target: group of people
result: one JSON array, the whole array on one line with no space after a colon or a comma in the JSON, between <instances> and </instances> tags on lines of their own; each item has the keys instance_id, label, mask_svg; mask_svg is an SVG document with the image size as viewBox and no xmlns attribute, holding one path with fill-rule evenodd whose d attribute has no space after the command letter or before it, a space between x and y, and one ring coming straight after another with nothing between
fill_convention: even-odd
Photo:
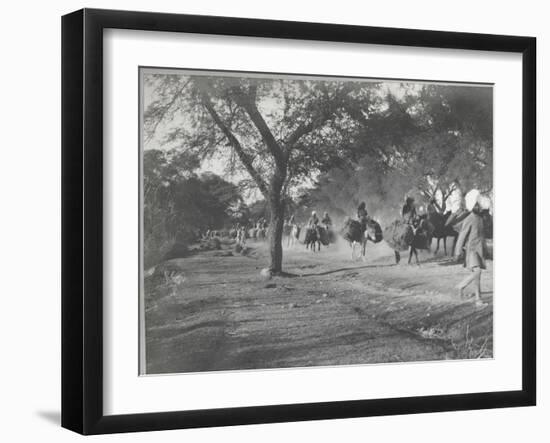
<instances>
[{"instance_id":1,"label":"group of people","mask_svg":"<svg viewBox=\"0 0 550 443\"><path fill-rule=\"evenodd\" d=\"M237 223L232 226L229 230L229 235L233 238L235 238L236 242L244 246L246 242L246 239L250 237L249 230L254 230L267 232L269 225L265 217L261 217L256 220L248 223ZM211 231L216 233L219 231Z\"/></svg>"},{"instance_id":2,"label":"group of people","mask_svg":"<svg viewBox=\"0 0 550 443\"><path fill-rule=\"evenodd\" d=\"M465 201L466 209L469 213L462 222L455 248L456 259L464 257L464 266L471 271L471 274L458 284L457 288L459 296L463 299L466 288L471 284L473 285L474 297L474 302L479 306L485 306L481 299L481 273L486 267L485 257L486 253L486 244L483 212L488 210L488 198L481 195L479 191L474 189L465 196ZM407 196L401 212L402 221L412 226L414 230L418 229L420 218L416 210L413 197ZM438 212L435 199L431 199L427 206L427 211L428 215Z\"/></svg>"},{"instance_id":3,"label":"group of people","mask_svg":"<svg viewBox=\"0 0 550 443\"><path fill-rule=\"evenodd\" d=\"M415 200L412 196L405 196L405 202L402 208L401 215L402 220L404 223L412 225L416 228L420 219L420 214L416 211ZM439 209L438 209L436 200L433 198L427 203L427 215L429 216L436 213L440 213Z\"/></svg>"},{"instance_id":4,"label":"group of people","mask_svg":"<svg viewBox=\"0 0 550 443\"><path fill-rule=\"evenodd\" d=\"M319 218L316 210L313 210L307 224L307 228L311 228L316 230L318 235L320 235L319 228L321 227L329 231L332 229L333 223L331 217L327 211L324 212L322 218ZM369 217L366 208L366 202L361 202L358 207L357 212L357 218L360 223L364 231L366 230L368 218ZM294 215L292 215L286 222L285 224L290 225L294 225L296 224Z\"/></svg>"},{"instance_id":5,"label":"group of people","mask_svg":"<svg viewBox=\"0 0 550 443\"><path fill-rule=\"evenodd\" d=\"M464 266L472 272L457 285L458 294L462 299L467 286L472 285L474 301L479 306L484 306L481 297L481 273L486 267L486 244L483 212L487 212L490 201L487 196L482 196L478 190L472 190L465 197L465 208L468 214L462 221L455 249L456 259L464 257ZM415 235L418 229L422 229L423 211L417 211L414 197L406 196L400 213L402 222L411 226ZM369 217L365 202L361 202L357 209L357 220L361 223L362 229L366 230ZM427 216L437 213L441 213L434 198L431 198L426 206Z\"/></svg>"},{"instance_id":6,"label":"group of people","mask_svg":"<svg viewBox=\"0 0 550 443\"><path fill-rule=\"evenodd\" d=\"M324 212L322 219L319 218L315 210L312 211L310 219L308 221L308 227L316 230L318 238L320 238L320 232L319 228L322 227L328 231L332 228L332 221L328 213L329 212Z\"/></svg>"},{"instance_id":7,"label":"group of people","mask_svg":"<svg viewBox=\"0 0 550 443\"><path fill-rule=\"evenodd\" d=\"M269 225L265 217L261 217L256 220L256 221L252 223L252 227L258 229L267 229Z\"/></svg>"},{"instance_id":8,"label":"group of people","mask_svg":"<svg viewBox=\"0 0 550 443\"><path fill-rule=\"evenodd\" d=\"M472 272L457 287L459 295L463 297L466 287L472 284L474 292L474 300L477 305L485 305L481 300L481 270L486 269L485 256L485 247L484 222L481 211L487 210L484 198L477 190L473 190L465 196L466 209L469 213L463 221L461 227L455 249L457 256L464 256L464 266ZM421 229L422 211L417 211L414 197L406 196L400 213L402 222L411 226L416 235L417 230ZM329 231L332 227L332 219L325 210L321 219L315 210L313 210L307 224L308 228L315 229L320 238L320 227ZM364 232L366 230L369 218L365 201L358 204L356 216ZM435 199L431 199L426 206L427 216L440 212ZM258 229L266 229L268 225L265 219L259 219L252 225ZM237 240L243 242L246 235L246 229L237 229ZM296 225L295 216L291 215L284 224L291 226Z\"/></svg>"}]
</instances>

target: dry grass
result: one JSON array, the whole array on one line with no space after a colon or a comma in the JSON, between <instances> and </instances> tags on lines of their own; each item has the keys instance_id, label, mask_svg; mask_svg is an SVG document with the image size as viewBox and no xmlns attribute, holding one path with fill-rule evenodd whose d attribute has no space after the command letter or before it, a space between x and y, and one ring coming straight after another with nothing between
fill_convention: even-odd
<instances>
[{"instance_id":1,"label":"dry grass","mask_svg":"<svg viewBox=\"0 0 550 443\"><path fill-rule=\"evenodd\" d=\"M451 341L452 346L455 352L455 359L475 359L488 358L492 356L487 344L488 345L489 338L487 337L481 342L470 335L469 325L467 325L465 333L464 342L458 343Z\"/></svg>"}]
</instances>

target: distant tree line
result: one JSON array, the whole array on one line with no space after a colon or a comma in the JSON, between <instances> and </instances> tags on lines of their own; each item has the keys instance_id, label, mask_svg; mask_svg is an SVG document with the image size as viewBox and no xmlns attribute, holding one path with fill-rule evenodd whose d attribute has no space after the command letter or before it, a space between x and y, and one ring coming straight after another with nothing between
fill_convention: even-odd
<instances>
[{"instance_id":1,"label":"distant tree line","mask_svg":"<svg viewBox=\"0 0 550 443\"><path fill-rule=\"evenodd\" d=\"M219 229L233 222L244 222L248 220L248 209L244 203L237 186L212 173L197 173L200 163L192 152L149 150L144 152L143 165L143 218L144 261L147 268L162 260L165 254L176 244L186 245L195 241L207 229Z\"/></svg>"}]
</instances>

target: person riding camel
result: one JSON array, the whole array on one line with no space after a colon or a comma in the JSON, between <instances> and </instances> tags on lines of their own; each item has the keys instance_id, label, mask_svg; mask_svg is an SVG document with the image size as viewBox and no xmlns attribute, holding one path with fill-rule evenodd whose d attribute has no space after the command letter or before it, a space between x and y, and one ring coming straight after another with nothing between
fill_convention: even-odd
<instances>
[{"instance_id":1,"label":"person riding camel","mask_svg":"<svg viewBox=\"0 0 550 443\"><path fill-rule=\"evenodd\" d=\"M405 199L405 203L402 208L402 219L404 223L414 226L415 222L416 222L417 214L414 202L414 198L406 195Z\"/></svg>"},{"instance_id":2,"label":"person riding camel","mask_svg":"<svg viewBox=\"0 0 550 443\"><path fill-rule=\"evenodd\" d=\"M360 223L361 223L361 227L363 232L366 231L368 218L368 213L366 209L366 204L365 202L361 202L357 209L357 218Z\"/></svg>"},{"instance_id":3,"label":"person riding camel","mask_svg":"<svg viewBox=\"0 0 550 443\"><path fill-rule=\"evenodd\" d=\"M319 221L316 211L312 211L311 216L308 222L309 227L315 229L318 238L320 238Z\"/></svg>"},{"instance_id":4,"label":"person riding camel","mask_svg":"<svg viewBox=\"0 0 550 443\"><path fill-rule=\"evenodd\" d=\"M324 212L323 218L322 218L321 222L324 226L327 231L329 230L332 225L332 221L328 213L329 212Z\"/></svg>"}]
</instances>

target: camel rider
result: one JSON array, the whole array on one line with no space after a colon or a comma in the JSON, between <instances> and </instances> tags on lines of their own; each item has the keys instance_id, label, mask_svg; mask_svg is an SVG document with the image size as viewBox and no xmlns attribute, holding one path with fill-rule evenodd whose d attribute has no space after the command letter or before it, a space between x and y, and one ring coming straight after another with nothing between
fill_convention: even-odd
<instances>
[{"instance_id":1,"label":"camel rider","mask_svg":"<svg viewBox=\"0 0 550 443\"><path fill-rule=\"evenodd\" d=\"M319 221L316 211L312 211L311 216L308 222L308 224L310 227L314 227L318 225Z\"/></svg>"},{"instance_id":2,"label":"camel rider","mask_svg":"<svg viewBox=\"0 0 550 443\"><path fill-rule=\"evenodd\" d=\"M322 217L321 223L323 224L327 231L329 230L332 224L332 221L328 213L329 212L324 212L323 219Z\"/></svg>"},{"instance_id":3,"label":"camel rider","mask_svg":"<svg viewBox=\"0 0 550 443\"><path fill-rule=\"evenodd\" d=\"M363 231L366 231L368 218L368 213L366 209L366 204L365 202L361 202L357 209L357 218L361 225Z\"/></svg>"},{"instance_id":4,"label":"camel rider","mask_svg":"<svg viewBox=\"0 0 550 443\"><path fill-rule=\"evenodd\" d=\"M318 238L320 238L319 221L316 211L312 211L311 216L308 222L309 227L315 229Z\"/></svg>"},{"instance_id":5,"label":"camel rider","mask_svg":"<svg viewBox=\"0 0 550 443\"><path fill-rule=\"evenodd\" d=\"M407 196L405 199L405 203L402 209L402 218L403 222L410 225L414 225L415 221L416 221L417 215L413 197Z\"/></svg>"}]
</instances>

